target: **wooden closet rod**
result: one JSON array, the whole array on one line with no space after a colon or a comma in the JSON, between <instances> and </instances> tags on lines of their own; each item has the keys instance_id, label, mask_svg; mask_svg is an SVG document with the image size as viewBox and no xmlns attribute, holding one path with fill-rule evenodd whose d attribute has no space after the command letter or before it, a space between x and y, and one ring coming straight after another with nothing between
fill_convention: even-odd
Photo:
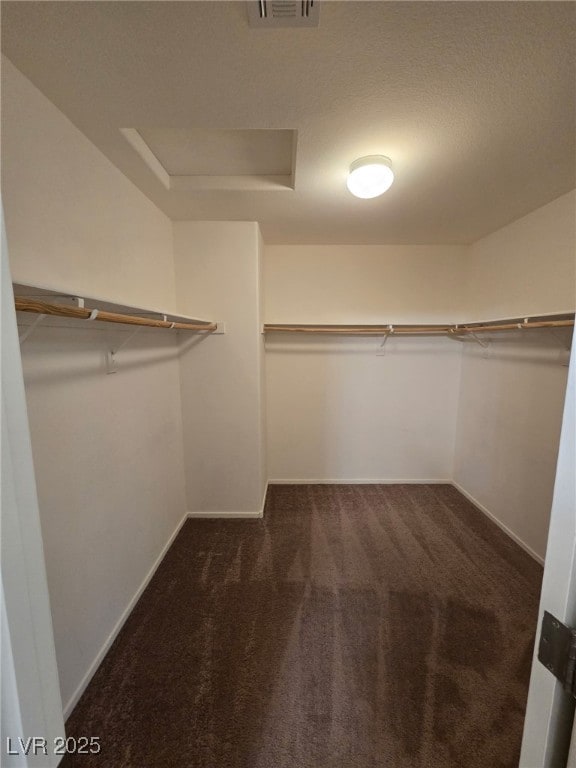
<instances>
[{"instance_id":1,"label":"wooden closet rod","mask_svg":"<svg viewBox=\"0 0 576 768\"><path fill-rule=\"evenodd\" d=\"M514 323L487 324L474 326L454 327L451 333L473 333L479 331L504 331L509 330L545 328L570 327L574 326L574 319L565 319L563 320L533 321Z\"/></svg>"},{"instance_id":2,"label":"wooden closet rod","mask_svg":"<svg viewBox=\"0 0 576 768\"><path fill-rule=\"evenodd\" d=\"M205 331L212 332L217 330L217 323L208 323L202 324L171 321L143 317L136 315L121 314L100 310L69 306L15 297L15 307L17 311L29 312L38 314L58 316L80 319L101 321L113 323L194 331Z\"/></svg>"},{"instance_id":3,"label":"wooden closet rod","mask_svg":"<svg viewBox=\"0 0 576 768\"><path fill-rule=\"evenodd\" d=\"M494 323L471 325L446 325L442 326L426 325L376 325L354 326L322 325L298 325L264 324L264 332L279 332L366 336L403 335L435 335L448 333L452 335L471 334L486 331L499 331L541 328L557 328L574 326L574 319L561 319L557 320L544 320L520 322Z\"/></svg>"},{"instance_id":4,"label":"wooden closet rod","mask_svg":"<svg viewBox=\"0 0 576 768\"><path fill-rule=\"evenodd\" d=\"M382 336L389 333L397 334L404 333L431 333L436 334L449 332L453 326L416 326L412 327L392 326L356 326L352 327L348 326L301 326L280 325L264 324L264 333L271 332L306 333L321 334L374 336Z\"/></svg>"}]
</instances>

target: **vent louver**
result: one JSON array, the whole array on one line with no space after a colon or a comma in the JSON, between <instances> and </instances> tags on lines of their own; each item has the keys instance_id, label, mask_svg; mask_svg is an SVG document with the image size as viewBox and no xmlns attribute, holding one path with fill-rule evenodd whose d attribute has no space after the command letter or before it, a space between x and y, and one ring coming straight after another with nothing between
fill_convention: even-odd
<instances>
[{"instance_id":1,"label":"vent louver","mask_svg":"<svg viewBox=\"0 0 576 768\"><path fill-rule=\"evenodd\" d=\"M261 28L288 27L317 27L319 22L319 0L251 0L247 3L250 26Z\"/></svg>"}]
</instances>

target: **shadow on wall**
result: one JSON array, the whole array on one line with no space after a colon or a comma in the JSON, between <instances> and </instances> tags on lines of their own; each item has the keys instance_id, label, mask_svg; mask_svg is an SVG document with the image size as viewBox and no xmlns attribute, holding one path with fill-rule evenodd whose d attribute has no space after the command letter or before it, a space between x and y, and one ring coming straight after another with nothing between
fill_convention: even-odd
<instances>
[{"instance_id":1,"label":"shadow on wall","mask_svg":"<svg viewBox=\"0 0 576 768\"><path fill-rule=\"evenodd\" d=\"M104 327L100 329L81 327L68 320L68 325L39 326L21 346L23 359L27 366L27 383L58 381L62 379L89 378L95 375L105 376L107 372L107 354L120 346L132 331ZM174 331L147 329L139 331L118 353L116 361L117 373L153 367L178 358L188 350L207 339L205 334L187 338L182 344ZM18 324L21 333L30 323ZM58 353L56 357L54 345L58 346Z\"/></svg>"},{"instance_id":2,"label":"shadow on wall","mask_svg":"<svg viewBox=\"0 0 576 768\"><path fill-rule=\"evenodd\" d=\"M485 349L471 342L464 345L458 411L456 448L454 456L454 481L481 507L492 515L538 558L542 559L545 553L567 379L569 353L562 343L570 341L571 331L553 336L550 332L534 330L527 333L501 334Z\"/></svg>"},{"instance_id":3,"label":"shadow on wall","mask_svg":"<svg viewBox=\"0 0 576 768\"><path fill-rule=\"evenodd\" d=\"M557 329L537 329L526 331L503 332L494 334L485 334L478 337L478 341L471 337L464 338L462 342L465 353L481 357L485 359L497 359L502 361L531 363L537 365L551 365L558 363L568 367L573 333L573 328L559 328Z\"/></svg>"},{"instance_id":4,"label":"shadow on wall","mask_svg":"<svg viewBox=\"0 0 576 768\"><path fill-rule=\"evenodd\" d=\"M118 373L106 376L105 354L112 344L126 337L126 332L47 327L37 329L22 346L24 375L60 681L63 703L69 703L162 549L186 511L184 489L182 424L176 338L172 333L152 330L139 333L118 355Z\"/></svg>"}]
</instances>

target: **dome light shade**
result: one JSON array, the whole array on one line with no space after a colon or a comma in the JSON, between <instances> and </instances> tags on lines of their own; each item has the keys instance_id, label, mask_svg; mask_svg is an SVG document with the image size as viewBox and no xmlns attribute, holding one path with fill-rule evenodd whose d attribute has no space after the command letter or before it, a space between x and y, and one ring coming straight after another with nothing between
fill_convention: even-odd
<instances>
[{"instance_id":1,"label":"dome light shade","mask_svg":"<svg viewBox=\"0 0 576 768\"><path fill-rule=\"evenodd\" d=\"M379 155L373 155L357 159L351 164L347 182L348 190L357 197L365 199L377 197L387 191L393 182L394 176L389 158Z\"/></svg>"}]
</instances>

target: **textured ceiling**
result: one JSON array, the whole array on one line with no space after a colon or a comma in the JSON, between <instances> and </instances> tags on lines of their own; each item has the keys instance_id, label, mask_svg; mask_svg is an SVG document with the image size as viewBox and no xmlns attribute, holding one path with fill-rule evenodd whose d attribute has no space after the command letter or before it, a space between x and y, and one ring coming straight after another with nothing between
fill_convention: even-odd
<instances>
[{"instance_id":1,"label":"textured ceiling","mask_svg":"<svg viewBox=\"0 0 576 768\"><path fill-rule=\"evenodd\" d=\"M268 243L469 243L576 187L575 135L576 37L576 3L564 2L323 2L319 28L260 30L249 27L245 2L2 2L3 52L147 195L173 219L258 220ZM297 131L295 189L281 192L166 188L121 133L122 128L137 128L150 137L256 129ZM384 154L393 159L397 180L388 193L373 200L355 200L344 187L349 162L365 154ZM180 150L171 144L175 159Z\"/></svg>"}]
</instances>

